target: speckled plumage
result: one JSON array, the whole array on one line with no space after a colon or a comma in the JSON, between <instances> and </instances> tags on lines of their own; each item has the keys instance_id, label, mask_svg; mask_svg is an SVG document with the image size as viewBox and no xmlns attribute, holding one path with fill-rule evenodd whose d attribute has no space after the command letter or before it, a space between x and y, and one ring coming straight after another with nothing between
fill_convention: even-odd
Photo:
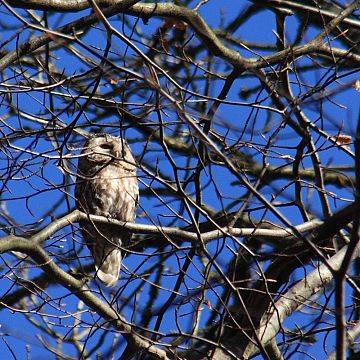
<instances>
[{"instance_id":1,"label":"speckled plumage","mask_svg":"<svg viewBox=\"0 0 360 360\"><path fill-rule=\"evenodd\" d=\"M123 221L133 222L135 218L135 213L138 200L138 184L136 173L135 162L129 147L124 139L107 135L94 137L87 141L79 159L75 195L77 208L90 214L106 216ZM109 225L80 222L83 236L94 258L98 278L109 286L114 285L119 277L122 257L120 247L125 244L131 237L131 232L124 230L111 228Z\"/></svg>"}]
</instances>

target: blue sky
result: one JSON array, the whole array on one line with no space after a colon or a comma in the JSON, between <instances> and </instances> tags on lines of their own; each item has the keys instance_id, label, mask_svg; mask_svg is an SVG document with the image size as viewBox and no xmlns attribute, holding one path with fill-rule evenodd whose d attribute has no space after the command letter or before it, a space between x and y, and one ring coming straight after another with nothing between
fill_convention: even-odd
<instances>
[{"instance_id":1,"label":"blue sky","mask_svg":"<svg viewBox=\"0 0 360 360\"><path fill-rule=\"evenodd\" d=\"M13 149L12 156L19 156L14 163L24 163L27 168L12 172L12 180L8 180L0 198L6 205L8 211L18 223L25 225L27 230L43 226L74 208L73 190L74 176L65 176L59 164L58 153L50 142L41 137L32 137L17 139L16 145L29 151L21 155ZM251 107L252 102L262 98L261 106L271 106L266 93L260 89L246 97L239 98L239 94L260 84L251 74L245 74L236 80L226 100L240 102L233 105L221 105L215 116L214 127L220 134L227 136L228 145L236 144L246 123L246 128L241 140L241 149L261 163L264 157L259 149L265 146L281 121L281 116L277 113ZM330 83L320 94L345 86L344 90L320 101L310 103L303 108L309 119L324 127L330 136L335 136L340 132L353 137L359 109L359 93L350 85L359 77L356 72ZM30 345L31 358L49 359L36 335L36 330L26 319L26 315L4 310L0 322L2 359L13 359L10 349L16 349L19 358L27 358L26 342ZM134 290L143 283L143 279L129 279L129 270L139 274L159 261L159 256L154 255L154 248L148 248L142 253L126 257L119 287L122 291L118 299L118 305L126 319L137 321L131 304L137 303L141 309L145 309L153 288L149 283L135 297ZM202 172L202 184L210 184L203 191L204 202L219 211L245 194L244 190L224 167L212 166L211 172ZM142 196L138 213L138 222L185 227L190 217L182 212L182 203L166 197L167 206L159 199ZM160 167L164 174L174 179L174 173L160 146L154 141L146 142L146 137L127 122L125 134L137 159L145 152L144 161ZM75 226L62 229L55 237L46 243L48 252L79 256L79 261L61 265L69 271L79 263L85 264L91 261L88 250L82 246L81 237ZM275 15L270 11L260 11L233 34L249 42L276 44ZM68 292L60 287L51 287L48 291L51 296L58 299L58 307L46 305L42 310L52 315L48 319L62 335L73 325L74 318L64 316L66 311L76 311L79 305L74 297L67 297ZM285 166L291 164L300 140L295 132L286 128L276 136L277 143L270 150L268 160L272 166ZM13 92L13 102L22 111L37 115L48 121L52 119L48 95L41 91ZM167 312L160 331L176 330L178 325L185 331L189 331L192 318L191 313L198 302L197 296L183 296L181 304ZM244 2L234 8L234 1L210 1L201 8L200 14L216 29L236 16ZM77 58L75 50L94 60L100 60L77 44L72 51L55 50L53 60L59 71L63 71L69 76L78 74L88 69ZM291 74L294 94L299 96L315 85L323 86L336 70L319 67L301 74L300 80ZM76 124L88 129L110 132L119 125L119 116L113 113L106 117L106 112L101 108L96 116L85 110ZM353 166L353 158L334 146L329 148L329 142L313 134L323 164L330 166ZM171 290L189 251L190 243L183 243L184 249L169 256L162 271L162 286ZM200 269L204 269L203 257L196 256L180 291L192 294L203 281ZM239 249L237 244L220 239L209 244L208 251L214 255L219 247L225 246L217 260L222 268L226 269L233 250ZM263 187L262 192L270 200L274 194L280 193L279 202L288 196L291 201L294 191L293 185L283 190L288 181L280 180L272 187ZM101 54L106 40L102 26L95 27L82 39ZM320 332L318 344L306 349L308 355L318 359L324 354L322 339L331 351L336 334L332 330L326 338ZM330 199L331 210L336 211L353 198L352 188L340 189L328 186L337 196L336 202ZM179 120L171 105L164 100L164 119L168 124L166 134L173 135ZM307 326L319 313L295 314L286 321L285 327ZM21 25L2 7L2 21L13 27L1 34L0 43L4 43ZM85 11L77 14L52 14L48 19L50 27L57 27L89 12ZM314 214L321 216L318 196L305 186L302 192ZM6 123L16 129L25 124L39 130L40 126L18 114L12 114ZM100 82L99 90L103 95L115 87L111 82L124 77L124 73L118 72ZM164 20L150 19L148 23L136 22L145 35L152 34ZM73 136L62 154L78 154L83 138ZM26 84L23 74L9 70L3 77L2 82ZM58 119L69 125L78 115L79 108L70 107L68 111L59 113ZM303 222L298 212L290 205L282 208L283 214L295 224ZM126 49L129 63L121 64L148 76L147 68L143 67L136 68L133 61L135 57L133 49ZM172 152L177 165L185 168L194 166L197 161ZM111 50L113 59L124 54L126 46L114 37ZM159 184L140 170L141 188L160 188ZM212 71L228 75L230 67L218 58L214 58ZM145 98L139 92L130 97L135 114ZM287 19L289 41L294 37L292 29L300 24L294 15ZM278 222L275 216L261 210L251 212L255 219L265 216L268 221ZM206 298L213 304L222 290L214 285L214 290L207 293ZM11 290L13 281L3 278L0 287L2 295ZM212 309L203 305L201 326L213 315ZM213 81L211 95L216 97L223 85L223 80ZM37 268L17 270L20 276L41 274ZM306 56L296 61L297 66L313 65L314 61ZM86 348L91 349L99 339L100 331L89 338ZM84 328L96 318L96 314L84 313ZM3 178L8 175L4 170L8 164L8 158L1 156L0 161ZM171 292L164 290L156 305L160 308ZM29 37L30 30L20 31L18 42L22 43ZM304 40L310 40L320 30L312 28L305 35ZM109 332L101 352L115 339L114 334ZM7 50L15 49L16 38L2 46ZM327 313L322 318L326 327L335 319ZM0 117L9 111L4 101L0 106ZM29 69L25 76L38 78L37 70ZM2 255L2 262L13 261L13 254ZM64 108L65 100L55 99L55 107ZM189 177L190 169L178 171L181 178ZM204 89L205 83L201 77L197 81L199 92ZM12 134L12 129L0 124L3 134ZM146 120L153 123L158 121L154 111ZM154 271L146 280L155 282L158 274ZM302 277L304 268L293 274L294 279ZM162 84L177 94L167 81L161 78ZM312 166L308 155L303 162L303 167ZM188 136L186 126L182 126L183 142ZM89 125L89 121L98 121L98 115L102 126ZM310 358L300 353L290 358L295 359ZM124 298L132 297L128 305L122 309ZM191 183L185 188L190 194L195 190ZM74 356L74 349L69 345L63 345ZM249 58L249 52L243 49L239 53ZM128 22L135 24L136 18L128 16ZM267 55L271 52L257 50L258 54ZM118 346L117 357L121 352L123 342ZM113 23L121 31L120 20ZM146 52L146 47L136 42L137 46ZM184 218L174 217L174 213L182 213ZM70 90L62 88L63 93L74 94ZM236 203L230 210L237 210L240 203ZM75 170L76 160L72 160L72 170ZM318 301L322 303L327 300L322 296ZM54 341L48 337L48 341L55 347ZM78 104L84 104L84 99L79 99ZM124 32L129 36L131 27ZM177 60L169 56L168 62ZM332 297L328 306L333 307ZM309 271L314 267L308 266L305 270ZM106 292L106 296L111 297L112 293ZM135 34L134 41L140 40ZM346 72L340 68L341 75ZM260 205L255 201L252 206ZM303 86L297 86L296 80ZM121 93L115 100L121 99ZM336 46L343 46L339 41ZM322 117L326 122L323 126Z\"/></svg>"}]
</instances>

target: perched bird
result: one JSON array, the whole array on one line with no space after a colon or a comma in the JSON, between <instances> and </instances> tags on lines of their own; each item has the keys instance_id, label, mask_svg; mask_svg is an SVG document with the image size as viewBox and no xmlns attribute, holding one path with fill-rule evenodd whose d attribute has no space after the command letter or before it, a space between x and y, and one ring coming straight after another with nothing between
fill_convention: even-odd
<instances>
[{"instance_id":1,"label":"perched bird","mask_svg":"<svg viewBox=\"0 0 360 360\"><path fill-rule=\"evenodd\" d=\"M105 216L118 220L132 222L134 221L139 194L135 163L129 147L124 139L108 135L98 135L91 138L86 142L79 158L75 191L76 207L80 210L89 214ZM80 224L83 236L94 258L97 277L108 286L113 286L119 278L122 256L120 247L127 243L131 237L131 233L125 229L116 228L106 224L98 224L83 220Z\"/></svg>"}]
</instances>

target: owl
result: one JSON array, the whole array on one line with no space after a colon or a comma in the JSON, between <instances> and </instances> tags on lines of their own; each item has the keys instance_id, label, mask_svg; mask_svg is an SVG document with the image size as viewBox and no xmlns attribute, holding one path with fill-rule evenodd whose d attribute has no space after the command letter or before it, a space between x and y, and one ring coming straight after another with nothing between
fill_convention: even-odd
<instances>
[{"instance_id":1,"label":"owl","mask_svg":"<svg viewBox=\"0 0 360 360\"><path fill-rule=\"evenodd\" d=\"M102 135L91 138L86 142L79 158L75 191L76 207L80 210L89 214L104 216L123 221L131 222L135 221L135 215L139 194L135 163L129 147L124 139L108 135ZM97 277L108 286L113 286L119 278L122 256L120 248L130 240L132 234L126 229L112 227L107 224L97 224L83 220L80 225L83 236L91 252L94 259Z\"/></svg>"}]
</instances>

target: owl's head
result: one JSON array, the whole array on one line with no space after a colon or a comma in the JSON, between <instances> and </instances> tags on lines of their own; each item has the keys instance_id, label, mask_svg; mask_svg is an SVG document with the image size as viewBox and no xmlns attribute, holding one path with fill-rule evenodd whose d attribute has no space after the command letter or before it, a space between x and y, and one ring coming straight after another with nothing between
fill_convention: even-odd
<instances>
[{"instance_id":1,"label":"owl's head","mask_svg":"<svg viewBox=\"0 0 360 360\"><path fill-rule=\"evenodd\" d=\"M129 147L125 139L119 137L115 137L110 135L97 135L96 137L92 137L86 142L82 151L82 158L79 159L82 161L84 160L95 166L98 165L104 165L108 163L110 164L117 165L121 164L131 170L134 166L135 161L132 155Z\"/></svg>"}]
</instances>

